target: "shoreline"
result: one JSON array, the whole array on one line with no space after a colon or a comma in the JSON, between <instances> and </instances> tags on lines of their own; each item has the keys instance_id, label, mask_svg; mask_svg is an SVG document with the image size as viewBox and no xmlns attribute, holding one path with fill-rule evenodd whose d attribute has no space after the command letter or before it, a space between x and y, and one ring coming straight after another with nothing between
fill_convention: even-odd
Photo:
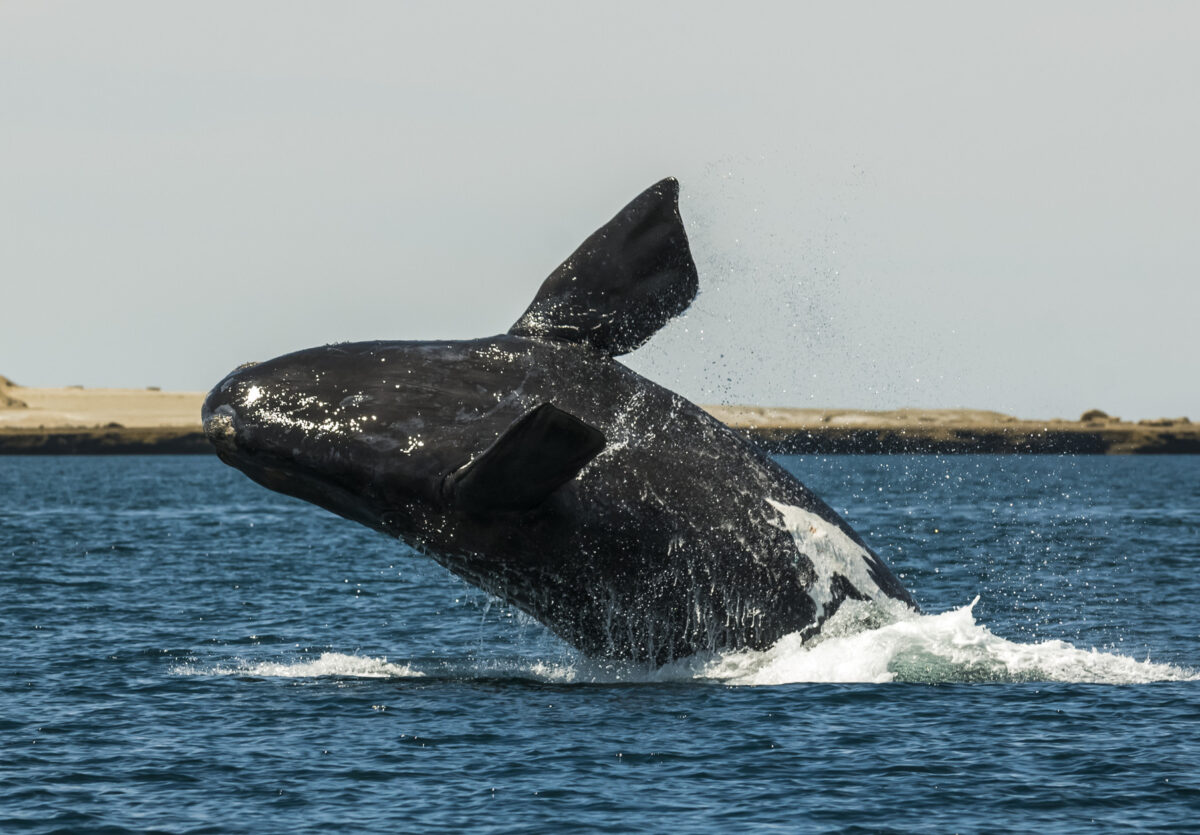
<instances>
[{"instance_id":1,"label":"shoreline","mask_svg":"<svg viewBox=\"0 0 1200 835\"><path fill-rule=\"evenodd\" d=\"M787 454L1085 454L1108 455L1143 454L1200 454L1200 425L1183 417L1127 422L1092 409L1079 420L1029 420L989 411L958 409L906 409L885 411L785 409L736 406L705 406L706 410L734 429L741 430L769 452Z\"/></svg>"},{"instance_id":2,"label":"shoreline","mask_svg":"<svg viewBox=\"0 0 1200 835\"><path fill-rule=\"evenodd\" d=\"M768 451L777 454L1200 454L1200 424L1181 417L1127 422L1092 409L1079 420L1028 420L990 411L959 409L906 409L883 411L725 406L702 406L705 410ZM19 386L0 376L0 455L213 454L198 419L204 392L164 392L155 388L137 389L36 388Z\"/></svg>"}]
</instances>

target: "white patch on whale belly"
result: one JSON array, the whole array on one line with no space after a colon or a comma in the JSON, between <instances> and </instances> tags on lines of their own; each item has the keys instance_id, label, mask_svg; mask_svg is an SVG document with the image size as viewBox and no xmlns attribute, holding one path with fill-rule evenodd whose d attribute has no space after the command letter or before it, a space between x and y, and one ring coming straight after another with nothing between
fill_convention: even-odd
<instances>
[{"instance_id":1,"label":"white patch on whale belly","mask_svg":"<svg viewBox=\"0 0 1200 835\"><path fill-rule=\"evenodd\" d=\"M829 615L827 608L833 601L832 583L835 575L841 575L862 594L874 600L886 596L871 577L869 570L869 554L841 528L802 508L766 498L767 503L780 514L783 529L792 535L798 551L811 561L816 577L807 591L821 615Z\"/></svg>"}]
</instances>

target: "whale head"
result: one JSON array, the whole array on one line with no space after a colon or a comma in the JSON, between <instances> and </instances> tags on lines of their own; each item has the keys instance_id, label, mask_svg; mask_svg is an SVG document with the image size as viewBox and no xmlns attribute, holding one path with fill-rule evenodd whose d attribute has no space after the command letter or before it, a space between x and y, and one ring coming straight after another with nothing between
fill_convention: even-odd
<instances>
[{"instance_id":1,"label":"whale head","mask_svg":"<svg viewBox=\"0 0 1200 835\"><path fill-rule=\"evenodd\" d=\"M522 397L525 378L538 363L529 360L536 345L543 360L558 352L600 363L636 348L695 298L698 278L678 209L678 183L669 177L645 190L593 234L545 280L528 309L504 336L461 342L373 342L327 345L236 368L209 393L201 411L206 434L221 458L269 488L310 501L356 521L397 534L411 534L410 526L394 522L415 506L456 509L476 514L533 507L574 475L603 445L603 434L545 400Z\"/></svg>"},{"instance_id":2,"label":"whale head","mask_svg":"<svg viewBox=\"0 0 1200 835\"><path fill-rule=\"evenodd\" d=\"M490 339L446 343L374 342L323 346L236 368L210 391L201 409L205 433L221 459L270 489L300 498L371 527L405 538L422 537L433 527L444 531L448 517L471 519L531 510L571 478L605 446L602 432L537 397L516 395L514 387L531 374L532 355L573 349L543 346L525 337L503 336Z\"/></svg>"},{"instance_id":3,"label":"whale head","mask_svg":"<svg viewBox=\"0 0 1200 835\"><path fill-rule=\"evenodd\" d=\"M204 431L221 459L267 487L309 501L374 528L385 529L385 517L420 500L437 499L439 478L450 464L424 438L424 405L441 390L427 363L412 362L402 343L385 347L368 343L355 346L329 345L239 367L222 379L208 394L201 409Z\"/></svg>"}]
</instances>

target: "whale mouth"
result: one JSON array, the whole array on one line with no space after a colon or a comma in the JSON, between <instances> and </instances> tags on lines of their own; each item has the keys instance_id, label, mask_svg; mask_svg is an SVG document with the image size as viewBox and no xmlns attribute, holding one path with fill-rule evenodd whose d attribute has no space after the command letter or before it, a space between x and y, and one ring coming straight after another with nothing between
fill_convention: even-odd
<instances>
[{"instance_id":1,"label":"whale mouth","mask_svg":"<svg viewBox=\"0 0 1200 835\"><path fill-rule=\"evenodd\" d=\"M235 422L236 414L233 408L227 404L223 404L204 415L203 426L205 434L210 443L220 452L233 453L237 451L236 444L236 431Z\"/></svg>"}]
</instances>

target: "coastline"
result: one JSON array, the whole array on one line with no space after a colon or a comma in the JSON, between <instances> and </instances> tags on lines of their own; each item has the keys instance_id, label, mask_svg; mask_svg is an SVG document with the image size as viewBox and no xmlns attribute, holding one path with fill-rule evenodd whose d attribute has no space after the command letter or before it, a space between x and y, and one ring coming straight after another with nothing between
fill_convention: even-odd
<instances>
[{"instance_id":1,"label":"coastline","mask_svg":"<svg viewBox=\"0 0 1200 835\"><path fill-rule=\"evenodd\" d=\"M706 410L733 428L743 431L769 452L796 454L973 454L1200 454L1200 425L1183 417L1129 422L1089 412L1084 420L1029 420L989 411L957 409L906 409L887 411L787 409L738 406L705 406Z\"/></svg>"},{"instance_id":2,"label":"coastline","mask_svg":"<svg viewBox=\"0 0 1200 835\"><path fill-rule=\"evenodd\" d=\"M990 411L959 409L907 409L880 411L704 405L703 409L773 453L822 454L849 453L872 454L918 453L935 454L995 453L1008 454L1200 454L1200 424L1181 418L1126 422L1093 409L1078 420L1028 420ZM204 392L164 392L155 388L135 389L38 388L19 386L0 376L0 454L212 454L212 449L204 436L199 418Z\"/></svg>"}]
</instances>

